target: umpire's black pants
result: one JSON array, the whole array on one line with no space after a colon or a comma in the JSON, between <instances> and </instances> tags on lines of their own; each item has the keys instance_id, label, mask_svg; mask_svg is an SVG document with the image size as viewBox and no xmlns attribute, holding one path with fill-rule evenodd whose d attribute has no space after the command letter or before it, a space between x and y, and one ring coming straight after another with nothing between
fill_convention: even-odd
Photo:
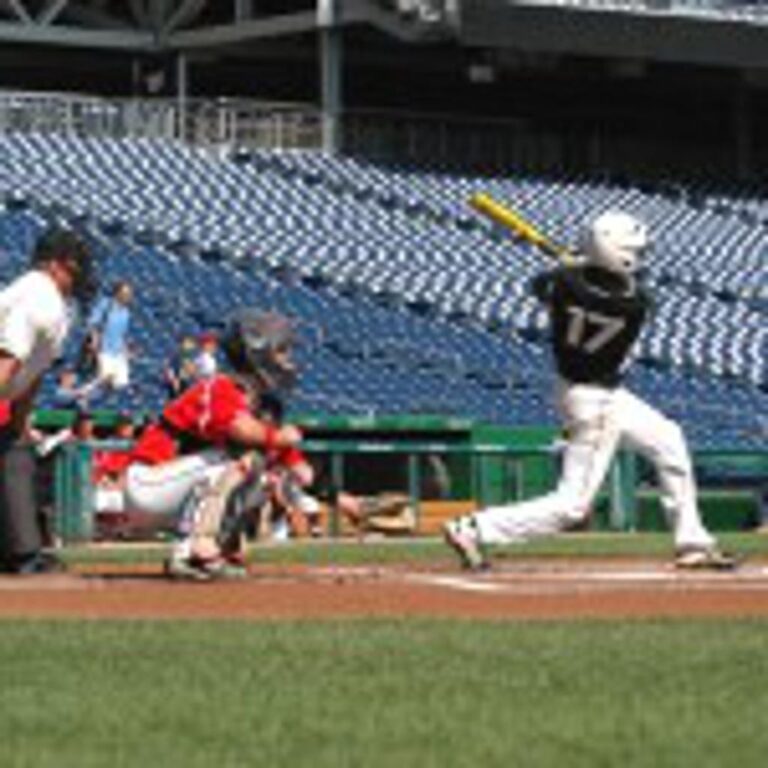
<instances>
[{"instance_id":1,"label":"umpire's black pants","mask_svg":"<svg viewBox=\"0 0 768 768\"><path fill-rule=\"evenodd\" d=\"M14 569L17 564L39 553L43 545L43 536L38 510L36 487L37 462L33 446L27 441L20 438L9 428L0 429L0 567L6 571Z\"/></svg>"}]
</instances>

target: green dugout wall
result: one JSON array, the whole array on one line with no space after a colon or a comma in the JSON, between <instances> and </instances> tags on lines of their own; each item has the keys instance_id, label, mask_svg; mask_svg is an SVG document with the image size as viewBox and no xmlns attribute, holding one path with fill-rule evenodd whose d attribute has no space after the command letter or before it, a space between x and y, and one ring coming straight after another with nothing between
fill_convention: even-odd
<instances>
[{"instance_id":1,"label":"green dugout wall","mask_svg":"<svg viewBox=\"0 0 768 768\"><path fill-rule=\"evenodd\" d=\"M550 428L509 428L475 424L469 420L423 416L406 418L306 417L296 419L307 433L307 451L314 455L322 473L351 492L406 491L418 500L471 500L479 506L527 499L550 490L556 482L559 462L558 433ZM768 452L722 452L696 453L697 468L702 489L700 502L707 524L716 529L740 529L750 527L758 521L758 490L768 482ZM649 468L632 454L620 453L595 504L592 526L598 529L631 530L662 530L666 525ZM56 469L56 492L59 531L65 540L88 539L93 529L93 496L89 481L92 446L70 445L60 452ZM106 413L100 423L110 424Z\"/></svg>"}]
</instances>

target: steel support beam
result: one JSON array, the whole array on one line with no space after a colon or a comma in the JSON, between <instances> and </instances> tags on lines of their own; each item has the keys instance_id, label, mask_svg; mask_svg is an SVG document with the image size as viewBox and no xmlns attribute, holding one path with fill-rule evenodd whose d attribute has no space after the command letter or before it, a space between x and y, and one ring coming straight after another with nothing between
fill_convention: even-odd
<instances>
[{"instance_id":1,"label":"steel support beam","mask_svg":"<svg viewBox=\"0 0 768 768\"><path fill-rule=\"evenodd\" d=\"M149 8L148 13L150 20L150 25L154 30L159 32L163 27L170 14L169 11L169 0L149 0Z\"/></svg>"},{"instance_id":2,"label":"steel support beam","mask_svg":"<svg viewBox=\"0 0 768 768\"><path fill-rule=\"evenodd\" d=\"M125 8L126 16L114 16L107 8L71 0L47 0L35 18L30 13L23 0L0 0L0 4L17 18L0 23L0 41L73 47L128 50L188 50L220 47L246 43L253 40L283 37L331 29L329 25L319 23L322 15L316 10L282 14L253 18L254 4L251 0L235 0L231 23L192 29L178 29L197 17L209 0L129 0ZM424 36L368 0L347 0L334 6L334 28L355 24L369 24L403 40L424 40ZM60 23L61 18L78 25ZM339 47L331 42L326 50ZM341 57L337 51L328 55Z\"/></svg>"},{"instance_id":3,"label":"steel support beam","mask_svg":"<svg viewBox=\"0 0 768 768\"><path fill-rule=\"evenodd\" d=\"M32 17L27 10L21 0L8 0L8 3L12 11L17 17L21 21L26 24L34 23Z\"/></svg>"},{"instance_id":4,"label":"steel support beam","mask_svg":"<svg viewBox=\"0 0 768 768\"><path fill-rule=\"evenodd\" d=\"M192 20L204 9L207 4L207 0L184 0L170 17L164 22L163 29L163 34L167 35Z\"/></svg>"},{"instance_id":5,"label":"steel support beam","mask_svg":"<svg viewBox=\"0 0 768 768\"><path fill-rule=\"evenodd\" d=\"M74 21L88 29L103 29L112 31L123 29L135 30L129 18L114 15L95 6L71 2L62 9L61 15L68 21Z\"/></svg>"},{"instance_id":6,"label":"steel support beam","mask_svg":"<svg viewBox=\"0 0 768 768\"><path fill-rule=\"evenodd\" d=\"M313 32L316 28L316 12L309 11L281 15L233 24L219 25L199 29L174 32L169 37L167 43L173 49L207 48L246 42L252 40Z\"/></svg>"},{"instance_id":7,"label":"steel support beam","mask_svg":"<svg viewBox=\"0 0 768 768\"><path fill-rule=\"evenodd\" d=\"M47 4L41 11L36 19L36 23L43 26L48 26L54 22L68 4L70 0L50 0Z\"/></svg>"},{"instance_id":8,"label":"steel support beam","mask_svg":"<svg viewBox=\"0 0 768 768\"><path fill-rule=\"evenodd\" d=\"M236 23L176 32L169 35L168 42L171 48L200 48L242 43L252 40L314 32L322 15L316 10L246 20ZM337 7L335 19L338 26L357 24L369 24L404 41L425 41L425 32L416 25L400 22L394 14L387 12L365 0L348 0Z\"/></svg>"},{"instance_id":9,"label":"steel support beam","mask_svg":"<svg viewBox=\"0 0 768 768\"><path fill-rule=\"evenodd\" d=\"M151 20L144 0L129 0L129 6L134 19L140 26L145 28L151 26Z\"/></svg>"},{"instance_id":10,"label":"steel support beam","mask_svg":"<svg viewBox=\"0 0 768 768\"><path fill-rule=\"evenodd\" d=\"M321 68L322 113L323 117L322 134L323 150L334 155L341 149L341 120L343 99L342 95L343 73L342 29L338 23L338 0L318 0L318 19L321 23L319 52Z\"/></svg>"},{"instance_id":11,"label":"steel support beam","mask_svg":"<svg viewBox=\"0 0 768 768\"><path fill-rule=\"evenodd\" d=\"M339 23L345 25L364 24L372 26L387 34L404 42L416 42L423 43L435 39L441 39L446 37L448 30L438 25L434 29L400 19L397 14L386 10L379 5L368 0L348 0L339 6Z\"/></svg>"},{"instance_id":12,"label":"steel support beam","mask_svg":"<svg viewBox=\"0 0 768 768\"><path fill-rule=\"evenodd\" d=\"M254 14L253 0L235 0L234 12L235 14L235 21L240 22L251 19L253 18Z\"/></svg>"},{"instance_id":13,"label":"steel support beam","mask_svg":"<svg viewBox=\"0 0 768 768\"><path fill-rule=\"evenodd\" d=\"M187 110L189 90L189 77L188 60L185 53L178 52L176 62L177 113L177 138L185 142L187 138L186 132L187 122Z\"/></svg>"},{"instance_id":14,"label":"steel support beam","mask_svg":"<svg viewBox=\"0 0 768 768\"><path fill-rule=\"evenodd\" d=\"M156 47L154 36L149 33L127 30L91 30L78 27L70 27L55 25L23 24L10 22L0 22L0 40L7 42L89 48L125 50L150 50Z\"/></svg>"}]
</instances>

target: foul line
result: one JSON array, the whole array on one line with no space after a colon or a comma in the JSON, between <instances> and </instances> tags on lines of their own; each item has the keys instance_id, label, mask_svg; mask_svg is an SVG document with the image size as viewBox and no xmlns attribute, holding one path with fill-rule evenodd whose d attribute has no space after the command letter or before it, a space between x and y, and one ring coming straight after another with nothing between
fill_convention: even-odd
<instances>
[{"instance_id":1,"label":"foul line","mask_svg":"<svg viewBox=\"0 0 768 768\"><path fill-rule=\"evenodd\" d=\"M716 589L732 591L768 591L768 567L758 567L747 570L743 568L733 572L627 570L552 572L528 572L498 571L490 574L457 576L429 574L409 574L408 582L460 591L480 593L508 593L562 591L582 591L591 587L597 589L623 586L628 588L651 584L663 587L689 589Z\"/></svg>"}]
</instances>

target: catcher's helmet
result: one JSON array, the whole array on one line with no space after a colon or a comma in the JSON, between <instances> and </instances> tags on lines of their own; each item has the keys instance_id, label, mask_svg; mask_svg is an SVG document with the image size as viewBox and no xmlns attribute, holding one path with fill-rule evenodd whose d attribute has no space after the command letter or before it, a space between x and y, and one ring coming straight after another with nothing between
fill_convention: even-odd
<instances>
[{"instance_id":1,"label":"catcher's helmet","mask_svg":"<svg viewBox=\"0 0 768 768\"><path fill-rule=\"evenodd\" d=\"M89 246L81 236L71 229L55 226L45 231L38 240L32 255L31 264L35 269L54 262L60 262L66 264L72 272L73 280L72 295L83 306L87 306L96 294L98 288L93 255Z\"/></svg>"},{"instance_id":2,"label":"catcher's helmet","mask_svg":"<svg viewBox=\"0 0 768 768\"><path fill-rule=\"evenodd\" d=\"M630 275L638 270L640 256L650 243L646 225L636 217L621 211L611 210L601 214L588 224L582 243L582 250L588 262L619 274Z\"/></svg>"},{"instance_id":3,"label":"catcher's helmet","mask_svg":"<svg viewBox=\"0 0 768 768\"><path fill-rule=\"evenodd\" d=\"M242 309L237 311L229 318L221 338L221 348L235 372L254 381L262 391L286 391L294 385L296 377L296 369L292 356L292 348L295 340L293 326L286 316L275 313L261 312L251 309Z\"/></svg>"}]
</instances>

